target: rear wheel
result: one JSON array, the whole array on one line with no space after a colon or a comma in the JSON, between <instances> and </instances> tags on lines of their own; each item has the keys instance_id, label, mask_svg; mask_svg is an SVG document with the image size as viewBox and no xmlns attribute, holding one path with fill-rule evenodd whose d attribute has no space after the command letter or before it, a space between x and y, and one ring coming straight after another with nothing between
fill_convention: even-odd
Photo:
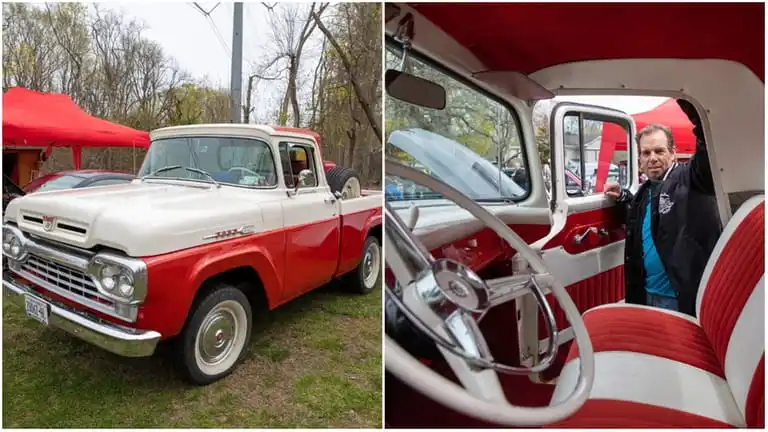
<instances>
[{"instance_id":1,"label":"rear wheel","mask_svg":"<svg viewBox=\"0 0 768 432\"><path fill-rule=\"evenodd\" d=\"M363 250L363 256L356 270L349 274L348 278L350 283L350 288L355 292L362 294L367 294L374 290L381 280L382 268L382 255L380 243L376 237L370 236L366 240Z\"/></svg>"},{"instance_id":2,"label":"rear wheel","mask_svg":"<svg viewBox=\"0 0 768 432\"><path fill-rule=\"evenodd\" d=\"M195 385L206 385L225 377L231 373L244 357L251 334L252 318L252 308L245 294L238 289L226 284L220 284L194 304L187 323L179 338L175 353L177 366L186 379Z\"/></svg>"},{"instance_id":3,"label":"rear wheel","mask_svg":"<svg viewBox=\"0 0 768 432\"><path fill-rule=\"evenodd\" d=\"M350 168L336 166L327 170L326 177L329 185L333 193L339 192L342 199L346 199L357 198L361 196L361 186L358 173L354 169Z\"/></svg>"}]
</instances>

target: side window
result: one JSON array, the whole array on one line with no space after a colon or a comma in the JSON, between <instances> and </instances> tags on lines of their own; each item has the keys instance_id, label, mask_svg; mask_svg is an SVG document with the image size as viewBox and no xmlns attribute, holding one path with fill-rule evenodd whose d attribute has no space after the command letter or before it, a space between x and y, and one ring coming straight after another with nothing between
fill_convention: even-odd
<instances>
[{"instance_id":1,"label":"side window","mask_svg":"<svg viewBox=\"0 0 768 432\"><path fill-rule=\"evenodd\" d=\"M299 178L301 171L308 170L313 174L302 187L314 187L318 185L318 178L315 165L314 153L312 147L304 145L281 143L279 147L281 160L285 178L286 186L292 188L299 183Z\"/></svg>"},{"instance_id":2,"label":"side window","mask_svg":"<svg viewBox=\"0 0 768 432\"><path fill-rule=\"evenodd\" d=\"M567 196L572 198L598 194L602 194L606 183L615 182L626 188L629 184L628 173L628 149L626 145L629 133L626 126L616 121L605 120L582 113L569 113L563 118L564 154L564 176Z\"/></svg>"}]
</instances>

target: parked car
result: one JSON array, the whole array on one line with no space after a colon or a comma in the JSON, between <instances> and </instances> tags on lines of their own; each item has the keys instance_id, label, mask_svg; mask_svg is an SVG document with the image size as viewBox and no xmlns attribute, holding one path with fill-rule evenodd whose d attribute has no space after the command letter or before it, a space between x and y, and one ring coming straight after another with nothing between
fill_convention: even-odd
<instances>
[{"instance_id":1,"label":"parked car","mask_svg":"<svg viewBox=\"0 0 768 432\"><path fill-rule=\"evenodd\" d=\"M347 287L359 293L369 293L381 282L382 198L380 192L359 192L359 176L351 168L324 165L317 134L296 129L242 124L175 126L151 132L151 145L139 174L140 181L108 188L91 188L26 195L10 203L4 218L3 245L11 270L3 275L3 288L8 300L24 307L27 316L122 356L139 357L151 355L161 340L175 340L173 353L178 367L189 381L203 386L229 375L245 355L254 318L337 278L345 278Z\"/></svg>"},{"instance_id":2,"label":"parked car","mask_svg":"<svg viewBox=\"0 0 768 432\"><path fill-rule=\"evenodd\" d=\"M28 183L22 187L25 193L29 193L56 190L80 188L128 183L135 179L134 175L121 172L102 170L71 170L47 174L40 177Z\"/></svg>"}]
</instances>

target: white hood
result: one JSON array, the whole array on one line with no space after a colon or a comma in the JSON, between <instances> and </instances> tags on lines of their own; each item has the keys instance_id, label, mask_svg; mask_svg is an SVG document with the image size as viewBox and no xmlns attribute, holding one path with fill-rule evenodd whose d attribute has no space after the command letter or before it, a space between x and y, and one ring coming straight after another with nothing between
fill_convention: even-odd
<instances>
[{"instance_id":1,"label":"white hood","mask_svg":"<svg viewBox=\"0 0 768 432\"><path fill-rule=\"evenodd\" d=\"M217 188L198 183L178 184L140 182L136 181L131 184L35 193L12 200L5 213L6 221L15 221L20 228L46 238L84 248L101 245L115 248L135 257L153 256L180 250L215 241L204 238L219 231L237 229L244 225L252 225L254 233L271 228L264 226L264 208L280 207L281 192L274 190L257 190L225 186ZM50 232L43 229L42 216L55 218L54 228ZM272 216L267 224L274 226L276 222ZM270 211L271 215L280 215L279 211Z\"/></svg>"}]
</instances>

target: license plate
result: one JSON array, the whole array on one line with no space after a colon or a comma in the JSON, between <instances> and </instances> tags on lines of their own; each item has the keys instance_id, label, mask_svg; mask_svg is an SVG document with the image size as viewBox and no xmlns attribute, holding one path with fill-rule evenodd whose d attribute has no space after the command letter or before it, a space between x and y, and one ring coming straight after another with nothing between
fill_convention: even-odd
<instances>
[{"instance_id":1,"label":"license plate","mask_svg":"<svg viewBox=\"0 0 768 432\"><path fill-rule=\"evenodd\" d=\"M26 294L25 299L25 309L26 315L42 323L47 326L48 325L50 308L48 303L35 297Z\"/></svg>"}]
</instances>

